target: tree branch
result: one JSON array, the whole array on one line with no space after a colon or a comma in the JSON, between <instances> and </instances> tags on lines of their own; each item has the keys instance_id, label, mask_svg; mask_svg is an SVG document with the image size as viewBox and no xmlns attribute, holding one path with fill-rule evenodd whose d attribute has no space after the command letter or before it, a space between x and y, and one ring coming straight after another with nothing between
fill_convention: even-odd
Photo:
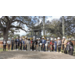
<instances>
[{"instance_id":1,"label":"tree branch","mask_svg":"<svg viewBox=\"0 0 75 75\"><path fill-rule=\"evenodd\" d=\"M17 28L22 30L26 32L28 32L26 30L21 27L17 26L10 26L10 28Z\"/></svg>"},{"instance_id":2,"label":"tree branch","mask_svg":"<svg viewBox=\"0 0 75 75\"><path fill-rule=\"evenodd\" d=\"M17 21L18 22L22 23L27 25L27 23L25 23L20 20L16 20L12 21L12 23Z\"/></svg>"},{"instance_id":3,"label":"tree branch","mask_svg":"<svg viewBox=\"0 0 75 75\"><path fill-rule=\"evenodd\" d=\"M5 16L5 17L9 22L9 20L8 16Z\"/></svg>"}]
</instances>

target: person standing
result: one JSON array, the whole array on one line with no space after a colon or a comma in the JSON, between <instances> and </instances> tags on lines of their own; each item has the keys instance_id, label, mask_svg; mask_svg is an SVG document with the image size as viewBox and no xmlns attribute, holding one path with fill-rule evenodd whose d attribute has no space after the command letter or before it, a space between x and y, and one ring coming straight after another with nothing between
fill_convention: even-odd
<instances>
[{"instance_id":1,"label":"person standing","mask_svg":"<svg viewBox=\"0 0 75 75\"><path fill-rule=\"evenodd\" d=\"M10 48L11 42L9 38L7 42L8 46L8 50L10 50Z\"/></svg>"},{"instance_id":2,"label":"person standing","mask_svg":"<svg viewBox=\"0 0 75 75\"><path fill-rule=\"evenodd\" d=\"M64 52L64 47L65 37L63 35L62 44L62 49Z\"/></svg>"},{"instance_id":3,"label":"person standing","mask_svg":"<svg viewBox=\"0 0 75 75\"><path fill-rule=\"evenodd\" d=\"M11 45L11 50L15 49L14 48L14 42L15 42L13 37L12 36Z\"/></svg>"},{"instance_id":4,"label":"person standing","mask_svg":"<svg viewBox=\"0 0 75 75\"><path fill-rule=\"evenodd\" d=\"M58 52L61 52L61 48L62 42L60 39L60 37L58 37L57 45L58 47Z\"/></svg>"},{"instance_id":5,"label":"person standing","mask_svg":"<svg viewBox=\"0 0 75 75\"><path fill-rule=\"evenodd\" d=\"M6 51L6 40L4 38L3 43L3 51Z\"/></svg>"},{"instance_id":6,"label":"person standing","mask_svg":"<svg viewBox=\"0 0 75 75\"><path fill-rule=\"evenodd\" d=\"M40 51L40 38L38 38L37 43L37 51Z\"/></svg>"},{"instance_id":7,"label":"person standing","mask_svg":"<svg viewBox=\"0 0 75 75\"><path fill-rule=\"evenodd\" d=\"M23 37L23 50L25 50L25 39Z\"/></svg>"},{"instance_id":8,"label":"person standing","mask_svg":"<svg viewBox=\"0 0 75 75\"><path fill-rule=\"evenodd\" d=\"M15 40L16 50L18 50L18 41L19 43L18 36Z\"/></svg>"},{"instance_id":9,"label":"person standing","mask_svg":"<svg viewBox=\"0 0 75 75\"><path fill-rule=\"evenodd\" d=\"M32 52L32 40L34 39L31 39L30 44L30 49Z\"/></svg>"},{"instance_id":10,"label":"person standing","mask_svg":"<svg viewBox=\"0 0 75 75\"><path fill-rule=\"evenodd\" d=\"M19 42L20 46L20 50L22 50L22 41L21 37Z\"/></svg>"},{"instance_id":11,"label":"person standing","mask_svg":"<svg viewBox=\"0 0 75 75\"><path fill-rule=\"evenodd\" d=\"M54 49L56 53L57 51L57 39L55 37L54 41L55 39L54 44Z\"/></svg>"},{"instance_id":12,"label":"person standing","mask_svg":"<svg viewBox=\"0 0 75 75\"><path fill-rule=\"evenodd\" d=\"M67 49L69 54L69 55L73 55L74 48L73 43L72 44L70 37L69 40L67 44L67 46L70 48Z\"/></svg>"},{"instance_id":13,"label":"person standing","mask_svg":"<svg viewBox=\"0 0 75 75\"><path fill-rule=\"evenodd\" d=\"M45 51L46 51L45 49L46 39L45 41L43 36L42 38L42 50Z\"/></svg>"},{"instance_id":14,"label":"person standing","mask_svg":"<svg viewBox=\"0 0 75 75\"><path fill-rule=\"evenodd\" d=\"M66 38L64 42L65 43L61 43L64 45L64 53L67 54L67 50L66 49L68 40Z\"/></svg>"},{"instance_id":15,"label":"person standing","mask_svg":"<svg viewBox=\"0 0 75 75\"><path fill-rule=\"evenodd\" d=\"M33 38L32 43L32 51L34 51L35 47L34 48L35 40Z\"/></svg>"},{"instance_id":16,"label":"person standing","mask_svg":"<svg viewBox=\"0 0 75 75\"><path fill-rule=\"evenodd\" d=\"M28 37L27 44L27 51L30 51L30 39Z\"/></svg>"},{"instance_id":17,"label":"person standing","mask_svg":"<svg viewBox=\"0 0 75 75\"><path fill-rule=\"evenodd\" d=\"M48 37L46 42L47 46L47 51L50 51L50 42Z\"/></svg>"},{"instance_id":18,"label":"person standing","mask_svg":"<svg viewBox=\"0 0 75 75\"><path fill-rule=\"evenodd\" d=\"M25 50L27 50L27 37L25 37Z\"/></svg>"},{"instance_id":19,"label":"person standing","mask_svg":"<svg viewBox=\"0 0 75 75\"><path fill-rule=\"evenodd\" d=\"M35 43L35 50L38 51L38 42L39 38L36 38Z\"/></svg>"},{"instance_id":20,"label":"person standing","mask_svg":"<svg viewBox=\"0 0 75 75\"><path fill-rule=\"evenodd\" d=\"M53 38L51 38L50 45L50 50L53 51L54 49L54 45Z\"/></svg>"}]
</instances>

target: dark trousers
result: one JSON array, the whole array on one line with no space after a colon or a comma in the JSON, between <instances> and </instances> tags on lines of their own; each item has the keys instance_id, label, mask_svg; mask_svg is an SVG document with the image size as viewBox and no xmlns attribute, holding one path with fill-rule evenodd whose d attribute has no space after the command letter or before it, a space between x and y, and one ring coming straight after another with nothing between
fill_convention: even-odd
<instances>
[{"instance_id":1,"label":"dark trousers","mask_svg":"<svg viewBox=\"0 0 75 75\"><path fill-rule=\"evenodd\" d=\"M58 52L62 51L61 50L61 46L58 46Z\"/></svg>"},{"instance_id":2,"label":"dark trousers","mask_svg":"<svg viewBox=\"0 0 75 75\"><path fill-rule=\"evenodd\" d=\"M16 45L16 49L18 49L18 45Z\"/></svg>"},{"instance_id":3,"label":"dark trousers","mask_svg":"<svg viewBox=\"0 0 75 75\"><path fill-rule=\"evenodd\" d=\"M55 51L57 51L57 48L55 48Z\"/></svg>"},{"instance_id":4,"label":"dark trousers","mask_svg":"<svg viewBox=\"0 0 75 75\"><path fill-rule=\"evenodd\" d=\"M22 50L22 46L20 46L20 50Z\"/></svg>"},{"instance_id":5,"label":"dark trousers","mask_svg":"<svg viewBox=\"0 0 75 75\"><path fill-rule=\"evenodd\" d=\"M3 51L6 51L6 45L3 45Z\"/></svg>"},{"instance_id":6,"label":"dark trousers","mask_svg":"<svg viewBox=\"0 0 75 75\"><path fill-rule=\"evenodd\" d=\"M27 50L27 45L25 45L25 50Z\"/></svg>"},{"instance_id":7,"label":"dark trousers","mask_svg":"<svg viewBox=\"0 0 75 75\"><path fill-rule=\"evenodd\" d=\"M73 55L73 50L71 49L68 51L69 55Z\"/></svg>"},{"instance_id":8,"label":"dark trousers","mask_svg":"<svg viewBox=\"0 0 75 75\"><path fill-rule=\"evenodd\" d=\"M67 51L65 47L64 49L64 53L67 54Z\"/></svg>"},{"instance_id":9,"label":"dark trousers","mask_svg":"<svg viewBox=\"0 0 75 75\"><path fill-rule=\"evenodd\" d=\"M14 45L12 43L11 48L12 51L14 46Z\"/></svg>"},{"instance_id":10,"label":"dark trousers","mask_svg":"<svg viewBox=\"0 0 75 75\"><path fill-rule=\"evenodd\" d=\"M42 45L42 50L45 51L45 44Z\"/></svg>"},{"instance_id":11,"label":"dark trousers","mask_svg":"<svg viewBox=\"0 0 75 75\"><path fill-rule=\"evenodd\" d=\"M10 44L8 44L8 50L10 50Z\"/></svg>"}]
</instances>

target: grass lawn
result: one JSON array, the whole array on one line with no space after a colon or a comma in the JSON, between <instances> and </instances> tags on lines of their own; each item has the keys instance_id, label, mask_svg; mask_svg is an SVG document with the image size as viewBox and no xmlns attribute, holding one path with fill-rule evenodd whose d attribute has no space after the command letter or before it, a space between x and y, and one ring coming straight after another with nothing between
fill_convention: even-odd
<instances>
[{"instance_id":1,"label":"grass lawn","mask_svg":"<svg viewBox=\"0 0 75 75\"><path fill-rule=\"evenodd\" d=\"M0 52L3 51L3 48L0 48ZM6 50L7 52L7 49Z\"/></svg>"}]
</instances>

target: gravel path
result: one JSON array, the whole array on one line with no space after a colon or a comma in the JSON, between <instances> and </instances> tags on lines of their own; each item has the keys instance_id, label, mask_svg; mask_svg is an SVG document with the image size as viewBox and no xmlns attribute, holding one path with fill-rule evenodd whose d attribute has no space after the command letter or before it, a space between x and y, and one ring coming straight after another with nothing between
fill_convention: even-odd
<instances>
[{"instance_id":1,"label":"gravel path","mask_svg":"<svg viewBox=\"0 0 75 75\"><path fill-rule=\"evenodd\" d=\"M0 52L0 59L75 59L75 56L72 56L67 54L55 52L46 52L32 51L17 51L13 50L15 51L8 51Z\"/></svg>"}]
</instances>

